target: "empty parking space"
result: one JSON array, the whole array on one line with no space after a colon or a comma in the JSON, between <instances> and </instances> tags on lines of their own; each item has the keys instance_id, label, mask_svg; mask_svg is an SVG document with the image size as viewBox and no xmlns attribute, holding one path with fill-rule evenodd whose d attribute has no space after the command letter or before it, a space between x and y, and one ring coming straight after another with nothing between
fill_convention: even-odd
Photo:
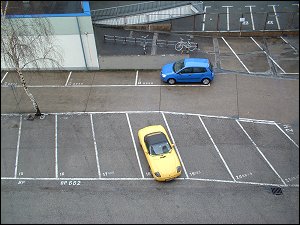
<instances>
[{"instance_id":1,"label":"empty parking space","mask_svg":"<svg viewBox=\"0 0 300 225\"><path fill-rule=\"evenodd\" d=\"M93 81L95 74L93 73L80 72L76 72L72 71L73 72L70 72L66 81L65 85L69 86L76 85L90 85L94 82Z\"/></svg>"},{"instance_id":2,"label":"empty parking space","mask_svg":"<svg viewBox=\"0 0 300 225\"><path fill-rule=\"evenodd\" d=\"M211 135L215 143L227 164L235 179L241 181L255 182L280 184L281 182L280 178L274 172L267 163L262 156L249 139L235 120L228 120L213 118L203 118L204 123ZM230 132L224 133L225 130Z\"/></svg>"},{"instance_id":3,"label":"empty parking space","mask_svg":"<svg viewBox=\"0 0 300 225\"><path fill-rule=\"evenodd\" d=\"M53 178L55 175L55 135L55 119L54 115L48 115L46 119L28 120L24 116L22 120L20 135L17 162L17 177L49 178Z\"/></svg>"},{"instance_id":4,"label":"empty parking space","mask_svg":"<svg viewBox=\"0 0 300 225\"><path fill-rule=\"evenodd\" d=\"M223 43L221 49L221 56L223 60L225 56L222 56L222 51L226 52L226 57L228 51L227 46L235 56L236 58L239 62L242 67L250 73L260 72L263 73L268 72L270 69L270 65L269 65L267 57L255 43L249 38L231 38L225 37L227 38L222 38L226 45L225 47ZM221 59L221 65L228 64L225 61L224 63ZM235 68L235 63L234 66Z\"/></svg>"},{"instance_id":5,"label":"empty parking space","mask_svg":"<svg viewBox=\"0 0 300 225\"><path fill-rule=\"evenodd\" d=\"M16 155L18 143L18 136L20 128L20 116L1 116L1 177L14 177L15 173L15 167Z\"/></svg>"},{"instance_id":6,"label":"empty parking space","mask_svg":"<svg viewBox=\"0 0 300 225\"><path fill-rule=\"evenodd\" d=\"M68 76L69 72L68 71L60 72L53 72L55 71L47 72L46 71L40 72L33 72L25 71L27 72L23 72L24 77L27 84L28 85L64 85ZM17 79L19 79L18 76Z\"/></svg>"},{"instance_id":7,"label":"empty parking space","mask_svg":"<svg viewBox=\"0 0 300 225\"><path fill-rule=\"evenodd\" d=\"M114 72L95 72L94 80L93 81L93 85L134 85L135 83L136 75L136 71L116 71Z\"/></svg>"},{"instance_id":8,"label":"empty parking space","mask_svg":"<svg viewBox=\"0 0 300 225\"><path fill-rule=\"evenodd\" d=\"M209 137L198 116L178 115L166 114L166 118L168 122L169 126L172 131L173 136L176 142L176 145L185 164L186 169L188 174L190 178L202 178L209 179L228 180L232 180L232 179L213 144Z\"/></svg>"},{"instance_id":9,"label":"empty parking space","mask_svg":"<svg viewBox=\"0 0 300 225\"><path fill-rule=\"evenodd\" d=\"M291 184L299 184L299 147L294 144L278 127L274 125L243 123L243 126L247 132L251 137L258 147L266 157L276 170L285 182Z\"/></svg>"},{"instance_id":10,"label":"empty parking space","mask_svg":"<svg viewBox=\"0 0 300 225\"><path fill-rule=\"evenodd\" d=\"M92 132L90 116L88 115L76 115L61 115L57 116L57 153L58 159L57 163L58 173L59 177L99 177L97 167L97 163Z\"/></svg>"},{"instance_id":11,"label":"empty parking space","mask_svg":"<svg viewBox=\"0 0 300 225\"><path fill-rule=\"evenodd\" d=\"M158 70L156 71L150 72L142 71L138 71L137 80L137 85L164 85L165 83L161 81L160 76L160 71Z\"/></svg>"},{"instance_id":12,"label":"empty parking space","mask_svg":"<svg viewBox=\"0 0 300 225\"><path fill-rule=\"evenodd\" d=\"M299 53L281 38L266 38L266 44L268 48L269 53L279 66L276 67L278 73L298 73L299 75Z\"/></svg>"},{"instance_id":13,"label":"empty parking space","mask_svg":"<svg viewBox=\"0 0 300 225\"><path fill-rule=\"evenodd\" d=\"M138 162L139 158L137 158L133 142L131 137L129 124L126 118L126 114L123 113L119 114L93 114L93 122L95 137L96 144L98 153L99 164L101 173L101 177L109 177L107 178L116 177L120 178L135 177L142 177L141 171ZM142 152L139 152L142 158ZM136 136L136 133L133 134Z\"/></svg>"}]
</instances>

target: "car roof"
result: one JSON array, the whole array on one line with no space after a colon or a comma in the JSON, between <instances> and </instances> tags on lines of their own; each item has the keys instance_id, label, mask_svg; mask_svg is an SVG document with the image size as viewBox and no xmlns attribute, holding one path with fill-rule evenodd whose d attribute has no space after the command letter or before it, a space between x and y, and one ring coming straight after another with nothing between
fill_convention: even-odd
<instances>
[{"instance_id":1,"label":"car roof","mask_svg":"<svg viewBox=\"0 0 300 225\"><path fill-rule=\"evenodd\" d=\"M186 58L184 61L185 67L208 67L209 65L209 60L205 58Z\"/></svg>"},{"instance_id":2,"label":"car roof","mask_svg":"<svg viewBox=\"0 0 300 225\"><path fill-rule=\"evenodd\" d=\"M148 135L144 138L145 142L149 145L152 145L160 143L166 142L167 140L165 136L162 132L158 132L156 133L152 133Z\"/></svg>"}]
</instances>

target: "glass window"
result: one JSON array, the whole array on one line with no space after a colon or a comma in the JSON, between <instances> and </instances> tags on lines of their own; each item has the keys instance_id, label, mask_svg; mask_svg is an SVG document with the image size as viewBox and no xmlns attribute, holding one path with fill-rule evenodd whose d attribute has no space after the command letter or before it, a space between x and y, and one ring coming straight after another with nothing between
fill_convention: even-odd
<instances>
[{"instance_id":1,"label":"glass window","mask_svg":"<svg viewBox=\"0 0 300 225\"><path fill-rule=\"evenodd\" d=\"M184 67L184 59L183 59L181 60L180 60L174 63L173 68L174 72L176 72L176 73Z\"/></svg>"},{"instance_id":2,"label":"glass window","mask_svg":"<svg viewBox=\"0 0 300 225\"><path fill-rule=\"evenodd\" d=\"M206 68L200 67L194 67L193 70L194 73L202 73L207 72Z\"/></svg>"},{"instance_id":3,"label":"glass window","mask_svg":"<svg viewBox=\"0 0 300 225\"><path fill-rule=\"evenodd\" d=\"M163 133L159 132L160 133L154 133L146 136L145 138L145 142L148 149L150 155L158 155L162 154L167 153L171 150L171 146L170 146L166 137Z\"/></svg>"},{"instance_id":4,"label":"glass window","mask_svg":"<svg viewBox=\"0 0 300 225\"><path fill-rule=\"evenodd\" d=\"M185 68L180 72L181 74L188 73L192 73L193 72L193 68Z\"/></svg>"}]
</instances>

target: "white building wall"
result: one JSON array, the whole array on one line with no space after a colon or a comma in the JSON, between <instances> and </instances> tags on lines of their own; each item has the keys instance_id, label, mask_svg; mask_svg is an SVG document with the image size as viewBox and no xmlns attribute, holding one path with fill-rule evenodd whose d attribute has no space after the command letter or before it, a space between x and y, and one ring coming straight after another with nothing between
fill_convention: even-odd
<instances>
[{"instance_id":1,"label":"white building wall","mask_svg":"<svg viewBox=\"0 0 300 225\"><path fill-rule=\"evenodd\" d=\"M61 65L62 69L71 70L95 70L99 69L99 65L95 39L92 23L91 16L81 16L79 17L50 17L48 18L53 27L54 33L55 44L59 47L63 60ZM12 69L5 65L4 62L1 62L1 70L8 70ZM43 69L54 70L58 68L52 68L50 65ZM24 69L34 69L33 65L29 65ZM30 18L17 18L24 20L30 20Z\"/></svg>"}]
</instances>

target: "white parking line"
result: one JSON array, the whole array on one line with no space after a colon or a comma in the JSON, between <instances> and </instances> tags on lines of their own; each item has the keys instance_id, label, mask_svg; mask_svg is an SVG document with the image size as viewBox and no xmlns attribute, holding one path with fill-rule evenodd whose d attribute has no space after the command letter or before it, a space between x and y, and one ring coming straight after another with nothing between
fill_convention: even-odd
<instances>
[{"instance_id":1,"label":"white parking line","mask_svg":"<svg viewBox=\"0 0 300 225\"><path fill-rule=\"evenodd\" d=\"M83 115L92 114L124 114L129 113L127 114L138 113L161 113L168 114L181 115L185 115L198 116L211 118L228 119L233 119L235 120L237 119L232 117L226 116L210 115L194 113L183 113L179 112L161 111L107 111L105 112L71 112L51 113L46 113L45 111L45 115L80 115L85 114ZM242 121L257 123L272 124L274 125L276 123L273 121L263 120L259 120L251 118L242 118L242 117L238 119L236 120ZM12 113L10 114L4 114L6 113L0 115L3 116L19 116L23 114Z\"/></svg>"},{"instance_id":2,"label":"white parking line","mask_svg":"<svg viewBox=\"0 0 300 225\"><path fill-rule=\"evenodd\" d=\"M2 83L6 77L8 73L7 71L1 81L1 85Z\"/></svg>"},{"instance_id":3,"label":"white parking line","mask_svg":"<svg viewBox=\"0 0 300 225\"><path fill-rule=\"evenodd\" d=\"M166 84L161 85L149 84L138 84L140 85L131 84L125 85L127 84L113 85L100 85L94 84L96 85L92 85L93 88L102 87L165 87L163 86L170 87L208 87L212 86L210 84L206 85L200 84L178 84L170 85ZM90 88L91 86L91 85L49 85L27 85L27 87L34 88ZM21 85L15 85L15 87L19 88L23 88L23 86ZM9 87L8 85L6 86L1 86L4 87Z\"/></svg>"},{"instance_id":4,"label":"white parking line","mask_svg":"<svg viewBox=\"0 0 300 225\"><path fill-rule=\"evenodd\" d=\"M224 38L223 36L222 38L223 40L230 49L240 62L249 74L250 72L247 67L246 67L242 61L237 55L231 47Z\"/></svg>"},{"instance_id":5,"label":"white parking line","mask_svg":"<svg viewBox=\"0 0 300 225\"><path fill-rule=\"evenodd\" d=\"M21 132L22 122L22 115L20 115L19 128L18 136L17 147L16 156L15 167L15 171L14 176L16 179L17 174L18 164L19 151L20 141Z\"/></svg>"},{"instance_id":6,"label":"white parking line","mask_svg":"<svg viewBox=\"0 0 300 225\"><path fill-rule=\"evenodd\" d=\"M127 123L128 121L128 126L129 126L132 139L132 140L134 147L135 151L139 166L142 177L143 179L144 177L144 175L141 165L139 158L139 157L136 145L134 137L132 130L131 123L130 125L130 120L128 114L129 113L126 113Z\"/></svg>"},{"instance_id":7,"label":"white parking line","mask_svg":"<svg viewBox=\"0 0 300 225\"><path fill-rule=\"evenodd\" d=\"M76 178L72 177L56 178L32 178L26 177L22 178L8 177L1 177L1 180L19 180L40 181L67 181L65 180L72 181L80 180L83 181L153 181L156 179L152 178L111 178L105 177L107 178L86 178L80 177ZM195 178L190 178L178 177L180 178L176 178L176 180L188 180L195 181L216 182L224 183L241 184L246 184L262 186L269 186L290 187L299 187L299 185L297 184L288 184L288 185L269 183L263 183L253 182L239 181L219 180L215 179Z\"/></svg>"},{"instance_id":8,"label":"white parking line","mask_svg":"<svg viewBox=\"0 0 300 225\"><path fill-rule=\"evenodd\" d=\"M298 149L299 147L291 137L287 135L277 123L274 124L278 127L278 129L292 142Z\"/></svg>"},{"instance_id":9,"label":"white parking line","mask_svg":"<svg viewBox=\"0 0 300 225\"><path fill-rule=\"evenodd\" d=\"M223 6L221 7L226 7L227 9L227 31L229 31L230 30L229 25L230 24L229 19L229 8L234 6Z\"/></svg>"},{"instance_id":10,"label":"white parking line","mask_svg":"<svg viewBox=\"0 0 300 225\"><path fill-rule=\"evenodd\" d=\"M286 186L286 184L279 174L278 173L271 164L260 150L256 144L249 135L237 119L236 121L243 131L247 136L252 143L261 155L263 157L270 167L280 179L285 186Z\"/></svg>"},{"instance_id":11,"label":"white parking line","mask_svg":"<svg viewBox=\"0 0 300 225\"><path fill-rule=\"evenodd\" d=\"M223 157L214 141L209 132L202 119L199 115L198 117L206 131L216 150L218 153L226 168L229 173L234 181L236 181L232 173Z\"/></svg>"},{"instance_id":12,"label":"white parking line","mask_svg":"<svg viewBox=\"0 0 300 225\"><path fill-rule=\"evenodd\" d=\"M269 59L271 59L274 64L281 70L282 70L282 71L285 75L286 73L276 62L262 47L257 43L253 37L250 37L262 51L266 54Z\"/></svg>"},{"instance_id":13,"label":"white parking line","mask_svg":"<svg viewBox=\"0 0 300 225\"><path fill-rule=\"evenodd\" d=\"M69 75L66 82L64 86L67 86L69 80L72 73L72 71L70 71Z\"/></svg>"},{"instance_id":14,"label":"white parking line","mask_svg":"<svg viewBox=\"0 0 300 225\"><path fill-rule=\"evenodd\" d=\"M189 178L189 177L184 164L181 157L178 149L174 139L171 131L168 124L164 114L165 113L161 112L162 115L168 130L171 137L172 141L175 146L175 149L177 153L179 158L180 158L181 163L185 173L186 177Z\"/></svg>"},{"instance_id":15,"label":"white parking line","mask_svg":"<svg viewBox=\"0 0 300 225\"><path fill-rule=\"evenodd\" d=\"M137 86L138 76L138 71L137 69L136 73L135 86Z\"/></svg>"},{"instance_id":16,"label":"white parking line","mask_svg":"<svg viewBox=\"0 0 300 225\"><path fill-rule=\"evenodd\" d=\"M292 48L295 52L296 53L298 53L298 50L294 47L285 39L281 36L280 36L282 40Z\"/></svg>"},{"instance_id":17,"label":"white parking line","mask_svg":"<svg viewBox=\"0 0 300 225\"><path fill-rule=\"evenodd\" d=\"M206 13L206 9L212 7L210 6L205 6L204 9L204 14L202 24L202 31L206 30L205 29Z\"/></svg>"},{"instance_id":18,"label":"white parking line","mask_svg":"<svg viewBox=\"0 0 300 225\"><path fill-rule=\"evenodd\" d=\"M92 131L94 146L96 159L97 165L98 175L100 179L101 177L101 175L99 162L98 153L97 144L96 142L94 128L93 119L92 115L94 114L90 114L90 118L91 122Z\"/></svg>"},{"instance_id":19,"label":"white parking line","mask_svg":"<svg viewBox=\"0 0 300 225\"><path fill-rule=\"evenodd\" d=\"M57 179L58 177L58 155L57 150L58 146L57 145L57 113L55 116L55 175Z\"/></svg>"},{"instance_id":20,"label":"white parking line","mask_svg":"<svg viewBox=\"0 0 300 225\"><path fill-rule=\"evenodd\" d=\"M252 7L257 7L254 5L249 5L251 6L246 6L244 7L249 7L251 19L252 25L252 29L255 30L254 22L252 10Z\"/></svg>"},{"instance_id":21,"label":"white parking line","mask_svg":"<svg viewBox=\"0 0 300 225\"><path fill-rule=\"evenodd\" d=\"M276 5L269 5L267 6L272 6L273 8L274 13L276 20L279 31L281 29L280 26L277 13L276 14L275 6L278 6Z\"/></svg>"}]
</instances>

